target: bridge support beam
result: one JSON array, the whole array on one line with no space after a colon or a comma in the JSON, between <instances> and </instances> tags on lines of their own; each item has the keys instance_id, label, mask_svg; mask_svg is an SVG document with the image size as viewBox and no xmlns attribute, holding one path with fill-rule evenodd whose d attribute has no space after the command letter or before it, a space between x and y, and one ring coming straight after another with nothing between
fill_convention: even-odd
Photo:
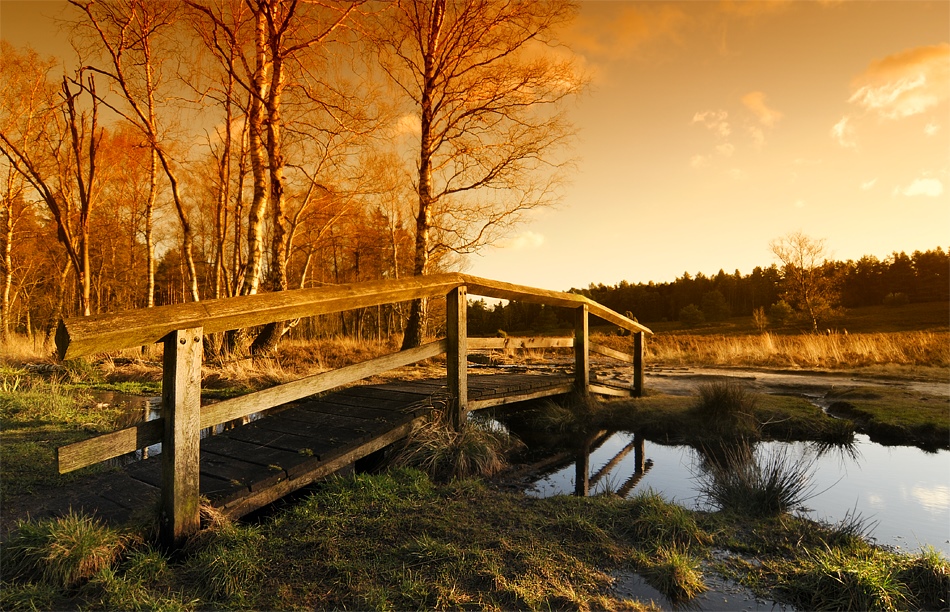
<instances>
[{"instance_id":1,"label":"bridge support beam","mask_svg":"<svg viewBox=\"0 0 950 612\"><path fill-rule=\"evenodd\" d=\"M468 411L467 358L468 347L467 332L467 291L465 286L461 286L450 291L446 297L446 307L447 341L446 362L447 384L453 403L450 408L451 422L458 431L466 421Z\"/></svg>"},{"instance_id":2,"label":"bridge support beam","mask_svg":"<svg viewBox=\"0 0 950 612\"><path fill-rule=\"evenodd\" d=\"M575 309L574 344L575 368L575 391L585 396L590 394L589 329L588 318L588 308L586 304Z\"/></svg>"},{"instance_id":3,"label":"bridge support beam","mask_svg":"<svg viewBox=\"0 0 950 612\"><path fill-rule=\"evenodd\" d=\"M163 546L171 550L181 547L187 538L199 530L199 469L201 369L203 353L202 342L203 329L198 327L171 332L164 339L164 367L162 384L164 431L162 446L162 475L160 525L160 536Z\"/></svg>"},{"instance_id":4,"label":"bridge support beam","mask_svg":"<svg viewBox=\"0 0 950 612\"><path fill-rule=\"evenodd\" d=\"M633 397L642 397L644 392L644 367L645 345L645 338L643 332L634 332L633 337L634 341L633 360L633 387L632 391Z\"/></svg>"}]
</instances>

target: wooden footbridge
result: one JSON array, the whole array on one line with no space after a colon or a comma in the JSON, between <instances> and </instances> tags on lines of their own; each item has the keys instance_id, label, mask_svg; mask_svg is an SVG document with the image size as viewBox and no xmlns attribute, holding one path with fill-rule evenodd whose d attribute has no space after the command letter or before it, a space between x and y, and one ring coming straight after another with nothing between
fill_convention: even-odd
<instances>
[{"instance_id":1,"label":"wooden footbridge","mask_svg":"<svg viewBox=\"0 0 950 612\"><path fill-rule=\"evenodd\" d=\"M60 358L66 359L163 342L162 417L58 449L59 470L62 474L161 442L161 455L125 466L124 472L83 498L82 507L120 515L158 499L161 537L172 548L197 530L199 498L203 495L226 514L238 517L359 461L405 437L435 409L447 410L455 427L461 427L471 410L574 392L616 395L640 395L643 381L643 336L651 330L583 296L515 285L459 274L437 275L253 295L71 319L61 322L56 339ZM202 406L200 401L203 335L379 305L445 296L446 302L446 337L424 345L242 396ZM574 309L574 335L566 338L468 338L466 322L467 294L530 302ZM467 354L474 349L573 347L573 375L504 374L468 375ZM358 384L363 379L444 354L446 362L446 378L372 385ZM590 352L627 362L634 368L634 383L629 390L590 383ZM632 356L589 342L590 315L635 333L635 350ZM202 439L202 430L264 412L263 419Z\"/></svg>"}]
</instances>

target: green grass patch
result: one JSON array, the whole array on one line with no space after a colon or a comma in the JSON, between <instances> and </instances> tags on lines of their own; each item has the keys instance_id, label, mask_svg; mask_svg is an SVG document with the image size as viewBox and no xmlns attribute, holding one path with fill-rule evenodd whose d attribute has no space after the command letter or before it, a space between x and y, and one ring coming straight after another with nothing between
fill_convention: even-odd
<instances>
[{"instance_id":1,"label":"green grass patch","mask_svg":"<svg viewBox=\"0 0 950 612\"><path fill-rule=\"evenodd\" d=\"M674 601L687 600L705 589L705 576L716 570L753 587L760 595L807 608L945 608L949 564L933 550L910 556L874 548L847 528L817 523L789 515L759 519L727 513L691 512L650 493L626 500L612 496L532 498L498 491L472 479L436 485L421 471L402 469L383 474L330 479L307 497L254 526L215 521L192 540L180 557L169 559L138 537L108 529L81 517L21 525L21 532L3 547L1 609L180 610L203 609L440 609L450 608L547 610L552 608L647 609L648 605L624 600L611 593L614 571L637 572ZM726 561L711 562L713 548L732 552ZM843 600L844 580L853 599ZM50 555L51 549L76 551Z\"/></svg>"},{"instance_id":2,"label":"green grass patch","mask_svg":"<svg viewBox=\"0 0 950 612\"><path fill-rule=\"evenodd\" d=\"M905 388L900 389L855 387L848 389L829 391L824 398L830 403L829 412L855 421L860 430L867 432L873 441L883 443L911 443L934 448L950 448L950 397L936 396Z\"/></svg>"}]
</instances>

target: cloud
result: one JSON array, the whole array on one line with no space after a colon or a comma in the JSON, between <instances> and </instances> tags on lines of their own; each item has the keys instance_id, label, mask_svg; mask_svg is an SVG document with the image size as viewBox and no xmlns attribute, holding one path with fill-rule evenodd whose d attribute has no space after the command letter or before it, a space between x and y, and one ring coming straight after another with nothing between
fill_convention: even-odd
<instances>
[{"instance_id":1,"label":"cloud","mask_svg":"<svg viewBox=\"0 0 950 612\"><path fill-rule=\"evenodd\" d=\"M405 114L400 117L391 128L393 136L412 135L417 135L421 134L421 120L419 116L414 114Z\"/></svg>"},{"instance_id":2,"label":"cloud","mask_svg":"<svg viewBox=\"0 0 950 612\"><path fill-rule=\"evenodd\" d=\"M806 206L806 202L802 199L799 199L794 202L794 206L797 208L803 208Z\"/></svg>"},{"instance_id":3,"label":"cloud","mask_svg":"<svg viewBox=\"0 0 950 612\"><path fill-rule=\"evenodd\" d=\"M943 194L944 188L943 184L939 179L933 178L918 178L905 188L898 191L902 194L909 197L919 196L938 197Z\"/></svg>"},{"instance_id":4,"label":"cloud","mask_svg":"<svg viewBox=\"0 0 950 612\"><path fill-rule=\"evenodd\" d=\"M742 103L755 115L761 124L769 128L773 127L776 122L783 117L783 113L769 107L765 102L766 97L764 93L760 91L754 91L744 95L741 99Z\"/></svg>"},{"instance_id":5,"label":"cloud","mask_svg":"<svg viewBox=\"0 0 950 612\"><path fill-rule=\"evenodd\" d=\"M700 168L705 167L708 165L710 158L709 156L701 155L696 154L690 159L690 163L691 167L696 168Z\"/></svg>"},{"instance_id":6,"label":"cloud","mask_svg":"<svg viewBox=\"0 0 950 612\"><path fill-rule=\"evenodd\" d=\"M875 178L868 181L862 182L860 186L861 190L867 191L873 188L876 184L879 179Z\"/></svg>"},{"instance_id":7,"label":"cloud","mask_svg":"<svg viewBox=\"0 0 950 612\"><path fill-rule=\"evenodd\" d=\"M607 59L623 59L634 55L650 44L667 39L676 41L689 22L686 12L677 6L670 4L651 5L647 4L635 5L617 2L583 3L581 10L572 24L563 34L565 41L577 52Z\"/></svg>"},{"instance_id":8,"label":"cloud","mask_svg":"<svg viewBox=\"0 0 950 612\"><path fill-rule=\"evenodd\" d=\"M928 136L934 136L940 129L940 125L934 122L931 122L926 125L924 129L924 133Z\"/></svg>"},{"instance_id":9,"label":"cloud","mask_svg":"<svg viewBox=\"0 0 950 612\"><path fill-rule=\"evenodd\" d=\"M545 241L545 237L541 234L528 230L506 241L499 246L506 248L510 248L516 250L525 250L541 248Z\"/></svg>"},{"instance_id":10,"label":"cloud","mask_svg":"<svg viewBox=\"0 0 950 612\"><path fill-rule=\"evenodd\" d=\"M695 123L702 123L711 131L723 138L728 137L731 133L731 127L727 120L728 118L728 112L724 110L713 111L713 109L695 113L692 122Z\"/></svg>"},{"instance_id":11,"label":"cloud","mask_svg":"<svg viewBox=\"0 0 950 612\"><path fill-rule=\"evenodd\" d=\"M727 142L716 146L716 151L721 155L725 157L731 157L735 150L735 146Z\"/></svg>"},{"instance_id":12,"label":"cloud","mask_svg":"<svg viewBox=\"0 0 950 612\"><path fill-rule=\"evenodd\" d=\"M854 128L850 124L851 117L845 116L832 127L831 132L832 137L843 147L850 148L856 148L856 144L853 139L854 133Z\"/></svg>"},{"instance_id":13,"label":"cloud","mask_svg":"<svg viewBox=\"0 0 950 612\"><path fill-rule=\"evenodd\" d=\"M936 45L924 46L906 50L872 62L864 72L852 80L853 93L849 101L884 118L897 119L920 114L950 98L950 42Z\"/></svg>"}]
</instances>

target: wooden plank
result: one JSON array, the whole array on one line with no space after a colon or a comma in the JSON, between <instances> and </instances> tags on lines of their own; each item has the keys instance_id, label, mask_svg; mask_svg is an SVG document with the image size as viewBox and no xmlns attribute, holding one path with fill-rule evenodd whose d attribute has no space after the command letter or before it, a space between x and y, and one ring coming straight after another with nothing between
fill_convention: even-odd
<instances>
[{"instance_id":1,"label":"wooden plank","mask_svg":"<svg viewBox=\"0 0 950 612\"><path fill-rule=\"evenodd\" d=\"M260 421L260 425L264 427L277 423L288 421L292 424L304 424L309 427L334 428L339 430L360 429L371 425L376 422L372 419L367 419L352 415L340 414L331 411L320 411L323 402L313 402L305 405L299 406L283 412L278 416Z\"/></svg>"},{"instance_id":2,"label":"wooden plank","mask_svg":"<svg viewBox=\"0 0 950 612\"><path fill-rule=\"evenodd\" d=\"M563 383L543 389L517 394L504 395L486 399L472 400L468 404L471 411L512 403L571 393L574 389L574 382Z\"/></svg>"},{"instance_id":3,"label":"wooden plank","mask_svg":"<svg viewBox=\"0 0 950 612\"><path fill-rule=\"evenodd\" d=\"M425 417L418 417L412 421L389 431L382 435L344 452L328 461L316 467L311 471L294 479L280 482L275 486L250 495L234 503L222 507L222 511L230 517L237 518L272 502L302 487L332 474L357 460L381 449L406 436L412 429L423 421Z\"/></svg>"},{"instance_id":4,"label":"wooden plank","mask_svg":"<svg viewBox=\"0 0 950 612\"><path fill-rule=\"evenodd\" d=\"M163 418L151 421L143 422L127 428L57 448L58 471L61 475L105 460L123 455L162 442L165 425Z\"/></svg>"},{"instance_id":5,"label":"wooden plank","mask_svg":"<svg viewBox=\"0 0 950 612\"><path fill-rule=\"evenodd\" d=\"M590 386L589 373L590 364L589 359L589 329L588 306L585 304L575 309L574 330L574 365L575 387L578 392L584 395L588 395Z\"/></svg>"},{"instance_id":6,"label":"wooden plank","mask_svg":"<svg viewBox=\"0 0 950 612\"><path fill-rule=\"evenodd\" d=\"M233 483L239 483L247 487L252 491L275 485L280 481L288 478L287 473L279 466L264 466L254 463L247 462L236 456L230 456L203 452L201 459L201 473Z\"/></svg>"},{"instance_id":7,"label":"wooden plank","mask_svg":"<svg viewBox=\"0 0 950 612\"><path fill-rule=\"evenodd\" d=\"M465 423L468 407L467 356L468 351L467 342L467 289L463 286L452 289L446 296L446 337L447 341L446 360L446 372L447 386L452 402L450 413L450 421L456 430L460 430Z\"/></svg>"},{"instance_id":8,"label":"wooden plank","mask_svg":"<svg viewBox=\"0 0 950 612\"><path fill-rule=\"evenodd\" d=\"M322 423L316 423L301 421L294 421L283 419L265 419L254 423L257 428L270 431L305 436L311 444L316 444L322 442L326 444L321 454L335 445L346 444L351 440L356 441L364 438L370 434L370 426L361 420L359 426L332 427Z\"/></svg>"},{"instance_id":9,"label":"wooden plank","mask_svg":"<svg viewBox=\"0 0 950 612\"><path fill-rule=\"evenodd\" d=\"M201 494L209 497L213 494L218 499L237 499L247 494L249 490L244 484L221 479L206 473L201 473L198 479ZM131 477L156 487L161 487L162 477L161 457L133 463L125 467L126 473ZM163 518L160 512L159 519Z\"/></svg>"},{"instance_id":10,"label":"wooden plank","mask_svg":"<svg viewBox=\"0 0 950 612\"><path fill-rule=\"evenodd\" d=\"M202 342L203 328L197 327L175 331L167 335L164 341L163 388L163 419L165 424L161 458L162 464L160 535L163 544L170 549L177 549L199 529L199 465L201 369L203 354Z\"/></svg>"},{"instance_id":11,"label":"wooden plank","mask_svg":"<svg viewBox=\"0 0 950 612\"><path fill-rule=\"evenodd\" d=\"M446 351L447 342L443 339L420 346L335 370L310 376L285 384L206 406L202 410L201 427L205 428L263 411L344 385L353 383L365 378L436 356Z\"/></svg>"},{"instance_id":12,"label":"wooden plank","mask_svg":"<svg viewBox=\"0 0 950 612\"><path fill-rule=\"evenodd\" d=\"M551 348L569 348L573 347L573 338L567 337L507 337L505 338L469 338L468 341L469 350L486 349L528 349Z\"/></svg>"},{"instance_id":13,"label":"wooden plank","mask_svg":"<svg viewBox=\"0 0 950 612\"><path fill-rule=\"evenodd\" d=\"M263 466L279 466L290 478L301 472L299 465L319 463L319 456L312 454L307 454L275 447L255 444L222 435L214 436L215 445L202 445L202 457L209 455L217 455L225 457L240 457L245 461Z\"/></svg>"},{"instance_id":14,"label":"wooden plank","mask_svg":"<svg viewBox=\"0 0 950 612\"><path fill-rule=\"evenodd\" d=\"M172 331L202 326L207 334L299 318L444 295L451 289L462 284L460 274L440 274L293 290L157 307L68 319L60 323L56 336L57 351L61 359L70 359L81 356L150 344L158 341Z\"/></svg>"},{"instance_id":15,"label":"wooden plank","mask_svg":"<svg viewBox=\"0 0 950 612\"><path fill-rule=\"evenodd\" d=\"M633 386L633 397L642 397L644 390L644 369L645 347L645 335L639 331L634 334L634 348L633 363L634 367Z\"/></svg>"},{"instance_id":16,"label":"wooden plank","mask_svg":"<svg viewBox=\"0 0 950 612\"><path fill-rule=\"evenodd\" d=\"M334 401L321 401L321 402L300 406L303 410L323 413L337 417L345 417L356 418L375 422L396 423L406 420L412 416L420 416L414 412L406 412L396 409L389 409L366 405L355 406L338 403ZM335 400L339 398L331 398Z\"/></svg>"},{"instance_id":17,"label":"wooden plank","mask_svg":"<svg viewBox=\"0 0 950 612\"><path fill-rule=\"evenodd\" d=\"M600 395L622 397L632 397L632 390L627 389L595 384L591 384L589 387L590 392Z\"/></svg>"},{"instance_id":18,"label":"wooden plank","mask_svg":"<svg viewBox=\"0 0 950 612\"><path fill-rule=\"evenodd\" d=\"M634 364L634 358L633 356L597 343L589 343L589 351L602 355L630 364Z\"/></svg>"},{"instance_id":19,"label":"wooden plank","mask_svg":"<svg viewBox=\"0 0 950 612\"><path fill-rule=\"evenodd\" d=\"M466 275L460 275L470 294L495 298L539 303L570 308L576 308L582 305L588 305L590 314L630 331L640 331L652 334L650 329L584 296L568 293L535 288L518 285Z\"/></svg>"}]
</instances>

